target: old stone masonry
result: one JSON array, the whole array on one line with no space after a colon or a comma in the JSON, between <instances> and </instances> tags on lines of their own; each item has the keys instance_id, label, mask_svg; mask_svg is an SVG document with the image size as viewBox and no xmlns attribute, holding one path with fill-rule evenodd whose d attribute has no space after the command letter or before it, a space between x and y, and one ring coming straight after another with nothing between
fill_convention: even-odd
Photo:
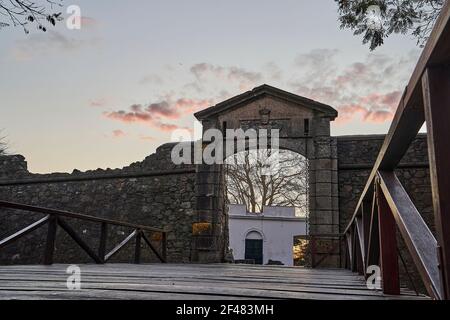
<instances>
[{"instance_id":1,"label":"old stone masonry","mask_svg":"<svg viewBox=\"0 0 450 320\"><path fill-rule=\"evenodd\" d=\"M222 165L192 164L174 165L171 160L172 142L158 147L156 152L142 161L121 169L80 172L76 170L70 174L33 174L28 171L25 158L20 155L0 156L0 200L64 210L163 228L168 231L168 244L167 253L169 262L222 262L228 246L227 209L224 192L224 171ZM331 237L342 232L351 215L384 139L383 135L342 136L334 137L330 135L330 123L338 117L337 111L330 106L267 85L263 85L194 114L206 130L212 128L221 130L242 128L265 129L276 128L280 130L280 148L296 152L309 159L309 234L320 235L315 254L323 267L338 267L343 265L344 259L338 239ZM432 221L432 210L425 135L419 135L402 161L397 173L400 179L408 179L407 191L426 221ZM40 263L46 233L31 233L26 238L0 251L0 264L29 263ZM0 209L0 239L26 226L40 217L24 212ZM79 263L91 261L64 233L58 233L55 262ZM99 225L78 224L74 222L73 226L89 245L98 246ZM118 243L129 230L117 227L111 230L112 243ZM115 256L112 262L129 261L133 246ZM142 258L144 262L156 259L147 252Z\"/></svg>"}]
</instances>

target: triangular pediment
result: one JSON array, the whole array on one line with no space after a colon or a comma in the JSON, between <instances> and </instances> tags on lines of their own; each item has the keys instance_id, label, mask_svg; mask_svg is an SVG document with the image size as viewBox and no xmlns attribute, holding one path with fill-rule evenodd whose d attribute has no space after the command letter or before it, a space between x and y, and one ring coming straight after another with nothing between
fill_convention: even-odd
<instances>
[{"instance_id":1,"label":"triangular pediment","mask_svg":"<svg viewBox=\"0 0 450 320\"><path fill-rule=\"evenodd\" d=\"M270 97L290 102L291 104L317 112L321 113L333 120L337 117L338 113L333 107L283 90L265 84L251 90L226 100L215 105L200 111L194 114L197 119L201 121L205 119L214 117L216 116L246 105L247 104L252 101L266 97Z\"/></svg>"}]
</instances>

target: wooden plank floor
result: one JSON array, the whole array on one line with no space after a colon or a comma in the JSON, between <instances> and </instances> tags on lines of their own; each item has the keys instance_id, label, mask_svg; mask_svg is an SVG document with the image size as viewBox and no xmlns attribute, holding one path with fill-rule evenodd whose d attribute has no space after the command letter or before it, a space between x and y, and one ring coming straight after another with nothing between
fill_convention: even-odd
<instances>
[{"instance_id":1,"label":"wooden plank floor","mask_svg":"<svg viewBox=\"0 0 450 320\"><path fill-rule=\"evenodd\" d=\"M66 286L67 276L66 271L67 265L39 266L0 266L0 299L192 299L315 299L426 299L404 289L401 296L386 296L378 291L368 290L362 277L348 271L339 269L325 270L286 267L221 264L198 265L194 264L158 264L144 265L122 264L107 264L105 265L81 265L81 290L68 290Z\"/></svg>"}]
</instances>

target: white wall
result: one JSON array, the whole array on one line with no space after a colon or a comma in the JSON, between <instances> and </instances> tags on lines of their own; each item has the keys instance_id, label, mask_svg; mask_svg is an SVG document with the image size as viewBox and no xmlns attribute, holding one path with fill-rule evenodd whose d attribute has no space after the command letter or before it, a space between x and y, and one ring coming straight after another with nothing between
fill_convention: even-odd
<instances>
[{"instance_id":1,"label":"white wall","mask_svg":"<svg viewBox=\"0 0 450 320\"><path fill-rule=\"evenodd\" d=\"M294 236L306 234L306 223L304 218L295 217L295 212L294 208L282 207L272 207L263 209L268 213L257 214L247 213L244 206L236 205L229 205L229 232L230 246L233 250L234 259L245 259L245 240L248 233L253 231L257 231L261 233L263 237L263 263L265 264L270 260L281 261L285 266L293 266L293 242Z\"/></svg>"}]
</instances>

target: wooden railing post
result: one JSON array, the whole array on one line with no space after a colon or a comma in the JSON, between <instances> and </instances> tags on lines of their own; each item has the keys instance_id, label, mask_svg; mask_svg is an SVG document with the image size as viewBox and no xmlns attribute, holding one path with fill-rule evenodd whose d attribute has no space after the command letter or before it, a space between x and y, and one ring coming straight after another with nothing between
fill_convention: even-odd
<instances>
[{"instance_id":1,"label":"wooden railing post","mask_svg":"<svg viewBox=\"0 0 450 320\"><path fill-rule=\"evenodd\" d=\"M380 255L381 269L383 284L383 292L387 294L396 295L400 295L399 271L397 251L396 226L396 223L385 197L380 187L377 185L376 190L378 205L379 241L380 239Z\"/></svg>"},{"instance_id":2,"label":"wooden railing post","mask_svg":"<svg viewBox=\"0 0 450 320\"><path fill-rule=\"evenodd\" d=\"M427 129L427 134L429 161L432 190L434 212L438 246L437 251L438 256L441 282L441 291L443 299L450 299L450 185L450 150L449 146L450 128L450 70L449 66L441 65L426 69L422 79L422 84L425 116Z\"/></svg>"},{"instance_id":3,"label":"wooden railing post","mask_svg":"<svg viewBox=\"0 0 450 320\"><path fill-rule=\"evenodd\" d=\"M364 244L364 255L363 259L364 263L364 273L366 277L366 272L368 264L369 246L370 227L371 223L371 217L372 205L371 201L363 201L362 204L361 208L362 218L362 228Z\"/></svg>"},{"instance_id":4,"label":"wooden railing post","mask_svg":"<svg viewBox=\"0 0 450 320\"><path fill-rule=\"evenodd\" d=\"M100 239L98 251L98 255L104 264L105 262L106 248L106 244L108 232L108 226L106 222L102 222L101 224Z\"/></svg>"},{"instance_id":5,"label":"wooden railing post","mask_svg":"<svg viewBox=\"0 0 450 320\"><path fill-rule=\"evenodd\" d=\"M351 270L352 270L353 262L354 256L353 258L353 253L352 249L353 247L352 240L352 236L350 232L345 233L346 247L347 250L346 250L348 258L347 260L348 262L347 268Z\"/></svg>"},{"instance_id":6,"label":"wooden railing post","mask_svg":"<svg viewBox=\"0 0 450 320\"><path fill-rule=\"evenodd\" d=\"M136 236L135 239L135 251L134 262L135 264L139 264L140 263L141 253L141 246L142 232L141 230L137 230Z\"/></svg>"},{"instance_id":7,"label":"wooden railing post","mask_svg":"<svg viewBox=\"0 0 450 320\"><path fill-rule=\"evenodd\" d=\"M167 234L166 232L162 232L162 254L163 262L166 263L167 261Z\"/></svg>"},{"instance_id":8,"label":"wooden railing post","mask_svg":"<svg viewBox=\"0 0 450 320\"><path fill-rule=\"evenodd\" d=\"M361 245L361 241L362 237L361 237L359 228L358 227L359 222L357 221L360 221L359 218L355 221L354 234L354 240L355 264L356 262L355 271L356 271L361 275L365 275L363 257Z\"/></svg>"},{"instance_id":9,"label":"wooden railing post","mask_svg":"<svg viewBox=\"0 0 450 320\"><path fill-rule=\"evenodd\" d=\"M57 226L57 218L55 215L51 215L48 224L47 236L46 240L44 256L44 264L47 265L51 265L53 264L53 260L55 245Z\"/></svg>"},{"instance_id":10,"label":"wooden railing post","mask_svg":"<svg viewBox=\"0 0 450 320\"><path fill-rule=\"evenodd\" d=\"M380 258L380 250L379 243L380 245L379 235L378 220L377 203L377 199L376 192L373 192L373 196L370 217L369 238L367 254L366 268L372 265L378 265Z\"/></svg>"}]
</instances>

